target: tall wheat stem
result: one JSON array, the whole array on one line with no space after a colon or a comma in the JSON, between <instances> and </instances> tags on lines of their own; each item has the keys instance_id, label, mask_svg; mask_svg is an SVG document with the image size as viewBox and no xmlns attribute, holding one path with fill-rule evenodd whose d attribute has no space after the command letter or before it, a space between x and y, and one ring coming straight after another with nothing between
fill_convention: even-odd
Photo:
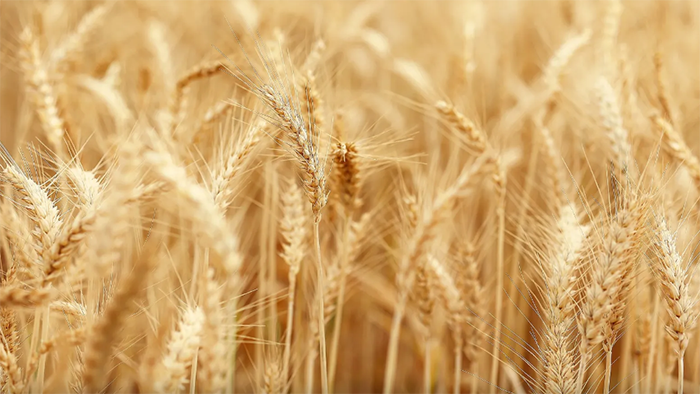
<instances>
[{"instance_id":1,"label":"tall wheat stem","mask_svg":"<svg viewBox=\"0 0 700 394\"><path fill-rule=\"evenodd\" d=\"M461 380L462 358L462 350L463 346L462 333L458 332L456 335L457 340L455 344L455 356L454 379L454 386L453 390L454 394L459 394L461 391Z\"/></svg>"},{"instance_id":2,"label":"tall wheat stem","mask_svg":"<svg viewBox=\"0 0 700 394\"><path fill-rule=\"evenodd\" d=\"M322 394L329 394L327 362L326 344L325 331L325 311L323 295L324 281L324 277L322 260L320 244L319 225L318 221L314 221L314 233L315 243L318 265L318 282L317 286L318 290L318 309L319 338L320 346L321 381L322 387Z\"/></svg>"},{"instance_id":3,"label":"tall wheat stem","mask_svg":"<svg viewBox=\"0 0 700 394\"><path fill-rule=\"evenodd\" d=\"M589 357L589 353L583 353L585 354L580 354L580 358L578 375L577 380L576 393L583 393L583 386L584 388L583 382L585 377L585 373L587 368L587 364Z\"/></svg>"},{"instance_id":4,"label":"tall wheat stem","mask_svg":"<svg viewBox=\"0 0 700 394\"><path fill-rule=\"evenodd\" d=\"M390 335L388 350L388 355L386 363L383 392L385 394L389 394L393 392L393 388L396 369L396 365L398 349L398 344L401 324L405 310L407 299L407 295L405 291L400 291L399 297L395 306Z\"/></svg>"},{"instance_id":5,"label":"tall wheat stem","mask_svg":"<svg viewBox=\"0 0 700 394\"><path fill-rule=\"evenodd\" d=\"M505 190L501 190L500 193L499 205L497 210L498 220L498 240L497 263L497 283L496 306L496 329L494 337L494 347L490 378L491 384L491 394L495 394L498 386L498 369L500 357L499 357L501 337L501 326L503 297L504 275L504 253L505 231Z\"/></svg>"},{"instance_id":6,"label":"tall wheat stem","mask_svg":"<svg viewBox=\"0 0 700 394\"><path fill-rule=\"evenodd\" d=\"M683 394L684 392L684 353L680 353L678 359L678 394Z\"/></svg>"},{"instance_id":7,"label":"tall wheat stem","mask_svg":"<svg viewBox=\"0 0 700 394\"><path fill-rule=\"evenodd\" d=\"M612 359L612 347L610 350L606 352L605 378L604 383L604 394L606 394L610 393L610 381L611 377Z\"/></svg>"},{"instance_id":8,"label":"tall wheat stem","mask_svg":"<svg viewBox=\"0 0 700 394\"><path fill-rule=\"evenodd\" d=\"M424 386L424 394L431 394L431 347L432 343L430 335L426 335L425 338L424 364L424 372L423 376Z\"/></svg>"},{"instance_id":9,"label":"tall wheat stem","mask_svg":"<svg viewBox=\"0 0 700 394\"><path fill-rule=\"evenodd\" d=\"M296 285L296 275L290 279L290 282L288 296L287 321L287 331L285 337L285 342L283 356L283 377L286 381L288 378L290 359L291 340L293 331L295 299Z\"/></svg>"},{"instance_id":10,"label":"tall wheat stem","mask_svg":"<svg viewBox=\"0 0 700 394\"><path fill-rule=\"evenodd\" d=\"M344 305L344 300L346 284L346 272L348 264L348 249L350 225L351 221L347 214L345 216L345 220L342 250L342 264L340 276L339 292L336 303L336 314L331 346L329 373L330 389L331 393L334 392L335 380L340 333L342 325L342 320Z\"/></svg>"}]
</instances>

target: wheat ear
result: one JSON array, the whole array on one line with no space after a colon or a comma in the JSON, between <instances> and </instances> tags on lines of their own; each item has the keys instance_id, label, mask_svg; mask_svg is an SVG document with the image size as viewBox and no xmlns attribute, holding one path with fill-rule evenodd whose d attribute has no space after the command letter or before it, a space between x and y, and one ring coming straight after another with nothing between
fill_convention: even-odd
<instances>
[{"instance_id":1,"label":"wheat ear","mask_svg":"<svg viewBox=\"0 0 700 394\"><path fill-rule=\"evenodd\" d=\"M162 360L162 370L154 382L154 390L159 393L177 393L184 389L189 381L189 369L192 365L200 345L201 338L201 334L205 319L204 314L199 308L191 308L184 311L182 314L178 329L174 331L167 347L167 351Z\"/></svg>"},{"instance_id":2,"label":"wheat ear","mask_svg":"<svg viewBox=\"0 0 700 394\"><path fill-rule=\"evenodd\" d=\"M678 373L678 393L683 393L684 371L684 356L692 333L696 324L698 316L696 305L698 301L697 296L691 296L689 289L690 280L689 267L684 264L683 260L676 247L676 235L670 232L664 218L657 218L657 234L655 242L659 255L653 267L658 279L662 295L666 303L669 319L666 327L666 331L669 337L673 342L673 347L677 357Z\"/></svg>"},{"instance_id":3,"label":"wheat ear","mask_svg":"<svg viewBox=\"0 0 700 394\"><path fill-rule=\"evenodd\" d=\"M465 167L452 185L437 196L427 211L419 218L414 232L409 242L407 251L403 256L399 265L396 280L398 289L397 300L394 311L387 353L387 366L385 371L383 392L387 394L393 392L394 379L397 357L400 331L408 295L413 286L416 266L424 256L428 247L434 239L437 226L441 223L446 212L451 208L453 203L473 185L473 181L486 171L490 171L495 159L488 155L482 155L470 166Z\"/></svg>"},{"instance_id":4,"label":"wheat ear","mask_svg":"<svg viewBox=\"0 0 700 394\"><path fill-rule=\"evenodd\" d=\"M281 255L283 259L289 266L289 283L287 317L287 325L283 355L283 367L282 376L286 380L289 374L291 353L291 343L293 331L297 276L299 272L305 255L307 234L306 221L306 216L303 204L303 195L301 189L291 180L287 189L282 196L283 217L280 226L280 230L284 240L283 249Z\"/></svg>"}]
</instances>

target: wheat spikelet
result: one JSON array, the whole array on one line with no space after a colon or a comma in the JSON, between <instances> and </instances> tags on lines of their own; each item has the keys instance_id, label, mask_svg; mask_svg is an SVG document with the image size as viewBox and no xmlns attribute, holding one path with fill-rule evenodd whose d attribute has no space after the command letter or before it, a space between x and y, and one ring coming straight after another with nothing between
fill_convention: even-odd
<instances>
[{"instance_id":1,"label":"wheat spikelet","mask_svg":"<svg viewBox=\"0 0 700 394\"><path fill-rule=\"evenodd\" d=\"M289 282L287 317L287 327L285 337L285 345L283 353L283 369L282 376L286 379L288 375L291 353L291 344L294 321L293 322L296 289L297 277L307 249L306 240L309 232L306 227L307 217L304 208L302 191L294 181L290 181L286 191L282 195L282 203L283 215L280 225L280 231L284 239L281 256L289 268L288 278Z\"/></svg>"},{"instance_id":2,"label":"wheat spikelet","mask_svg":"<svg viewBox=\"0 0 700 394\"><path fill-rule=\"evenodd\" d=\"M151 268L152 254L155 248L150 246L141 252L136 269L123 278L119 288L106 307L103 314L90 330L85 348L83 373L81 377L84 392L102 392L106 380L106 375L113 351L113 344L130 311L130 305L148 280L148 274Z\"/></svg>"},{"instance_id":3,"label":"wheat spikelet","mask_svg":"<svg viewBox=\"0 0 700 394\"><path fill-rule=\"evenodd\" d=\"M657 98L661 107L664 118L672 125L675 124L675 118L670 101L667 84L663 74L664 67L663 58L661 52L656 52L653 57L654 63L655 77L658 93Z\"/></svg>"},{"instance_id":4,"label":"wheat spikelet","mask_svg":"<svg viewBox=\"0 0 700 394\"><path fill-rule=\"evenodd\" d=\"M49 288L44 288L44 287L32 289L25 288L18 285L12 285L10 286L4 286L0 287L0 303L5 307L22 308L30 308L44 305L51 301L55 295L55 291Z\"/></svg>"},{"instance_id":5,"label":"wheat spikelet","mask_svg":"<svg viewBox=\"0 0 700 394\"><path fill-rule=\"evenodd\" d=\"M91 270L99 276L104 276L125 252L125 248L128 242L130 210L128 202L136 197L134 186L141 172L136 157L139 151L139 147L134 141L127 141L122 148L119 164L115 166L110 184L104 192L105 197L96 208L103 214L94 216L94 221L91 225L93 211L89 210L76 220L67 235L68 245L75 245L74 241L70 243L71 234L83 234L83 228L92 226L92 233L97 235L91 240L90 250L92 254L100 257L92 261Z\"/></svg>"},{"instance_id":6,"label":"wheat spikelet","mask_svg":"<svg viewBox=\"0 0 700 394\"><path fill-rule=\"evenodd\" d=\"M220 72L226 70L219 61L202 62L189 70L176 81L174 91L170 101L169 107L171 123L169 132L172 135L175 129L182 121L184 117L184 112L186 104L185 97L190 85L197 80L208 78Z\"/></svg>"},{"instance_id":7,"label":"wheat spikelet","mask_svg":"<svg viewBox=\"0 0 700 394\"><path fill-rule=\"evenodd\" d=\"M697 322L698 315L697 304L698 300L697 295L691 295L689 287L690 282L689 267L685 266L683 260L676 247L676 235L670 232L664 218L657 218L657 235L655 239L655 244L658 249L659 257L653 268L657 276L661 291L666 304L668 315L668 322L665 329L672 342L672 347L678 363L678 392L683 393L683 373L684 366L683 359L688 346L688 342ZM673 361L669 365L672 370Z\"/></svg>"},{"instance_id":8,"label":"wheat spikelet","mask_svg":"<svg viewBox=\"0 0 700 394\"><path fill-rule=\"evenodd\" d=\"M598 344L603 344L609 359L622 322L621 315L624 311L631 276L639 251L637 247L643 233L642 229L648 207L641 197L637 197L626 203L604 227L600 246L591 263L591 278L585 289L584 299L577 322L581 338L579 345L579 350L582 360L580 364L577 391L581 390L587 361L592 347ZM609 378L605 382L609 384Z\"/></svg>"},{"instance_id":9,"label":"wheat spikelet","mask_svg":"<svg viewBox=\"0 0 700 394\"><path fill-rule=\"evenodd\" d=\"M65 63L70 60L76 58L77 53L83 48L87 39L91 33L97 29L112 5L110 2L106 2L93 8L82 17L75 30L70 33L67 37L60 41L58 46L51 51L51 56L50 63L58 72L65 72Z\"/></svg>"},{"instance_id":10,"label":"wheat spikelet","mask_svg":"<svg viewBox=\"0 0 700 394\"><path fill-rule=\"evenodd\" d=\"M176 393L184 389L189 380L188 371L194 359L200 345L200 338L205 318L203 312L198 308L185 310L182 314L181 319L177 329L173 333L168 344L167 352L162 360L162 369L157 376L153 386L155 391L161 393Z\"/></svg>"},{"instance_id":11,"label":"wheat spikelet","mask_svg":"<svg viewBox=\"0 0 700 394\"><path fill-rule=\"evenodd\" d=\"M314 42L311 50L307 56L300 70L304 75L308 75L310 73L314 73L317 68L323 54L326 49L326 45L324 40L319 38Z\"/></svg>"},{"instance_id":12,"label":"wheat spikelet","mask_svg":"<svg viewBox=\"0 0 700 394\"><path fill-rule=\"evenodd\" d=\"M399 290L394 315L387 359L388 367L386 371L384 393L392 392L394 373L392 367L396 362L397 344L401 320L402 320L409 289L412 289L417 267L435 236L436 227L441 223L443 217L458 197L471 187L474 180L486 170L490 170L494 159L487 155L482 155L475 163L464 168L457 179L452 185L437 196L427 211L418 218L418 222L404 254L399 265L396 277L396 283Z\"/></svg>"},{"instance_id":13,"label":"wheat spikelet","mask_svg":"<svg viewBox=\"0 0 700 394\"><path fill-rule=\"evenodd\" d=\"M629 141L628 131L624 127L616 94L613 88L610 84L604 77L600 77L595 84L601 120L607 136L610 140L616 166L623 169L628 169L628 162L630 159L631 147Z\"/></svg>"},{"instance_id":14,"label":"wheat spikelet","mask_svg":"<svg viewBox=\"0 0 700 394\"><path fill-rule=\"evenodd\" d=\"M269 85L265 85L258 88L260 97L274 112L284 131L292 142L292 150L304 174L304 188L311 204L316 223L321 220L321 211L326 205L329 191L327 190L325 173L318 156L318 148L310 131L315 131L311 123L312 130L309 130L299 110L294 107L289 98Z\"/></svg>"},{"instance_id":15,"label":"wheat spikelet","mask_svg":"<svg viewBox=\"0 0 700 394\"><path fill-rule=\"evenodd\" d=\"M172 155L162 146L146 153L144 159L151 165L163 182L169 184L180 197L187 203L189 216L195 226L195 230L213 250L215 250L222 260L222 268L229 278L230 284L233 288L238 285L238 275L242 262L237 249L237 242L234 236L228 231L226 222L223 214L210 196L209 192L201 185L190 178L184 168L177 164Z\"/></svg>"},{"instance_id":16,"label":"wheat spikelet","mask_svg":"<svg viewBox=\"0 0 700 394\"><path fill-rule=\"evenodd\" d=\"M212 128L216 121L224 117L232 111L233 107L230 103L224 101L220 101L206 111L205 114L194 128L193 142L198 143L203 139L202 135L208 130Z\"/></svg>"},{"instance_id":17,"label":"wheat spikelet","mask_svg":"<svg viewBox=\"0 0 700 394\"><path fill-rule=\"evenodd\" d=\"M464 137L468 146L475 151L476 154L481 154L485 152L489 146L489 144L483 132L473 123L451 105L443 101L437 101L436 106L438 111L447 121L450 125L460 132L460 136Z\"/></svg>"},{"instance_id":18,"label":"wheat spikelet","mask_svg":"<svg viewBox=\"0 0 700 394\"><path fill-rule=\"evenodd\" d=\"M197 385L204 393L222 393L226 386L226 372L228 367L227 348L220 345L226 342L226 330L223 319L222 306L223 289L215 279L215 269L209 269L204 278L205 282L202 288L202 300L201 305L206 317L202 335L201 346L197 359Z\"/></svg>"},{"instance_id":19,"label":"wheat spikelet","mask_svg":"<svg viewBox=\"0 0 700 394\"><path fill-rule=\"evenodd\" d=\"M547 325L544 335L545 340L543 346L544 360L544 389L549 393L562 393L575 392L576 382L576 358L573 353L574 347L574 341L570 332L575 322L575 289L582 251L588 236L589 227L579 223L578 213L573 208L562 204L557 222L552 247L552 256L541 264L544 283L545 301L545 313Z\"/></svg>"},{"instance_id":20,"label":"wheat spikelet","mask_svg":"<svg viewBox=\"0 0 700 394\"><path fill-rule=\"evenodd\" d=\"M212 183L210 187L216 205L223 211L228 207L230 198L233 193L234 183L232 182L243 166L248 158L259 143L262 136L266 128L264 122L258 122L247 132L245 137L235 149L224 161L222 167L216 170L212 177Z\"/></svg>"},{"instance_id":21,"label":"wheat spikelet","mask_svg":"<svg viewBox=\"0 0 700 394\"><path fill-rule=\"evenodd\" d=\"M656 130L664 137L663 142L663 146L668 153L677 161L681 163L689 171L699 190L700 188L700 161L693 153L686 143L681 135L670 123L659 116L653 116L652 120L656 126Z\"/></svg>"},{"instance_id":22,"label":"wheat spikelet","mask_svg":"<svg viewBox=\"0 0 700 394\"><path fill-rule=\"evenodd\" d=\"M547 87L553 92L558 91L560 88L559 79L564 69L570 61L574 54L582 47L588 43L591 37L592 33L590 29L587 29L564 42L550 59L543 72L542 77Z\"/></svg>"},{"instance_id":23,"label":"wheat spikelet","mask_svg":"<svg viewBox=\"0 0 700 394\"><path fill-rule=\"evenodd\" d=\"M48 70L45 63L41 57L38 40L30 28L26 26L20 37L22 45L22 65L25 76L25 80L34 98L34 102L44 131L49 142L59 158L66 158L67 154L64 144L64 138L66 131L66 125L58 107L58 99L53 87Z\"/></svg>"},{"instance_id":24,"label":"wheat spikelet","mask_svg":"<svg viewBox=\"0 0 700 394\"><path fill-rule=\"evenodd\" d=\"M2 343L0 343L0 368L3 373L2 381L3 385L2 389L12 393L19 393L23 392L25 386L22 377L22 371L17 364L16 356L8 350L6 339L2 337Z\"/></svg>"},{"instance_id":25,"label":"wheat spikelet","mask_svg":"<svg viewBox=\"0 0 700 394\"><path fill-rule=\"evenodd\" d=\"M11 158L3 156L6 165L2 173L2 177L22 196L22 203L29 217L36 226L36 229L32 233L40 249L40 253L44 261L49 261L50 251L58 236L62 225L61 215L54 203L45 191L29 177L22 172L17 164L13 162Z\"/></svg>"},{"instance_id":26,"label":"wheat spikelet","mask_svg":"<svg viewBox=\"0 0 700 394\"><path fill-rule=\"evenodd\" d=\"M334 187L342 205L347 212L351 212L361 204L358 198L361 181L361 165L357 147L354 143L338 142L333 152L333 161L335 165L333 174L334 176Z\"/></svg>"},{"instance_id":27,"label":"wheat spikelet","mask_svg":"<svg viewBox=\"0 0 700 394\"><path fill-rule=\"evenodd\" d=\"M287 378L282 375L283 369L282 363L280 358L279 351L268 351L265 357L264 369L264 383L262 393L267 394L275 394L284 392L285 380Z\"/></svg>"}]
</instances>

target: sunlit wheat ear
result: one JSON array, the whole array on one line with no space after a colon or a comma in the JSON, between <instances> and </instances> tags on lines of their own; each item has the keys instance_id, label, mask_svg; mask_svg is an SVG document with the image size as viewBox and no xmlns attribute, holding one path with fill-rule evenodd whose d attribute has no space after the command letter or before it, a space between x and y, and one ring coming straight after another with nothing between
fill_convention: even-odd
<instances>
[{"instance_id":1,"label":"sunlit wheat ear","mask_svg":"<svg viewBox=\"0 0 700 394\"><path fill-rule=\"evenodd\" d=\"M198 308L185 310L182 314L181 319L176 330L173 332L168 344L167 351L162 360L162 368L159 372L153 385L155 391L161 393L176 393L184 390L189 381L190 369L200 346L201 336L205 318L204 313Z\"/></svg>"},{"instance_id":2,"label":"sunlit wheat ear","mask_svg":"<svg viewBox=\"0 0 700 394\"><path fill-rule=\"evenodd\" d=\"M631 201L626 200L610 218L605 218L599 229L600 233L590 265L590 277L585 287L580 313L577 320L581 337L579 348L581 359L578 377L577 392L581 390L588 360L590 359L592 348L599 344L603 344L607 354L606 386L609 385L610 367L612 348L618 338L624 318L624 314L632 276L639 253L639 242L643 235L649 207L647 198L636 196Z\"/></svg>"},{"instance_id":3,"label":"sunlit wheat ear","mask_svg":"<svg viewBox=\"0 0 700 394\"><path fill-rule=\"evenodd\" d=\"M59 158L67 159L67 152L64 140L66 132L66 124L60 113L58 105L58 98L51 80L46 63L42 58L39 46L39 40L31 28L25 27L20 36L22 46L21 55L22 67L27 85L35 106L46 137L51 147Z\"/></svg>"},{"instance_id":4,"label":"sunlit wheat ear","mask_svg":"<svg viewBox=\"0 0 700 394\"><path fill-rule=\"evenodd\" d=\"M663 139L662 143L664 149L673 159L673 160L687 168L697 187L700 191L700 161L685 142L681 134L674 128L672 124L667 121L660 116L655 115L651 118L657 132Z\"/></svg>"},{"instance_id":5,"label":"sunlit wheat ear","mask_svg":"<svg viewBox=\"0 0 700 394\"><path fill-rule=\"evenodd\" d=\"M283 214L280 225L280 231L284 241L281 255L283 259L289 266L288 281L289 279L288 301L286 330L282 364L282 376L286 381L289 372L291 359L291 344L293 332L297 277L304 259L308 252L307 238L308 234L308 216L304 208L304 196L302 190L297 186L295 181L290 180L286 190L282 195L282 208Z\"/></svg>"},{"instance_id":6,"label":"sunlit wheat ear","mask_svg":"<svg viewBox=\"0 0 700 394\"><path fill-rule=\"evenodd\" d=\"M149 274L153 266L153 254L157 249L155 241L149 244L149 246L141 251L141 255L135 263L136 268L122 279L119 288L110 301L102 315L94 324L90 332L84 355L84 370L81 379L85 392L101 392L107 380L106 376L114 349L112 345L118 337L119 331L127 320L128 315L135 299L148 281Z\"/></svg>"},{"instance_id":7,"label":"sunlit wheat ear","mask_svg":"<svg viewBox=\"0 0 700 394\"><path fill-rule=\"evenodd\" d=\"M177 80L169 104L169 128L167 131L173 136L177 127L184 119L186 107L188 103L186 97L192 83L198 80L208 78L226 70L220 61L202 62L189 70Z\"/></svg>"},{"instance_id":8,"label":"sunlit wheat ear","mask_svg":"<svg viewBox=\"0 0 700 394\"><path fill-rule=\"evenodd\" d=\"M669 96L667 80L664 72L665 70L662 53L656 52L654 55L654 63L655 79L657 90L657 98L661 107L663 116L671 125L676 124L676 119L674 107L671 102L671 98Z\"/></svg>"},{"instance_id":9,"label":"sunlit wheat ear","mask_svg":"<svg viewBox=\"0 0 700 394\"><path fill-rule=\"evenodd\" d=\"M435 237L438 226L442 223L445 216L452 208L454 203L467 192L482 175L492 171L496 160L488 155L482 155L472 166L466 166L452 185L437 195L424 212L418 216L416 226L408 242L407 249L402 255L397 269L396 280L398 295L395 308L387 357L387 367L384 380L384 392L387 393L393 390L398 341L404 313L410 290L412 289L416 274L416 268L423 258Z\"/></svg>"},{"instance_id":10,"label":"sunlit wheat ear","mask_svg":"<svg viewBox=\"0 0 700 394\"><path fill-rule=\"evenodd\" d=\"M344 142L338 142L333 151L333 161L335 165L333 175L333 185L336 190L335 194L348 214L358 207L361 203L358 199L362 177L361 166L358 148L354 143Z\"/></svg>"},{"instance_id":11,"label":"sunlit wheat ear","mask_svg":"<svg viewBox=\"0 0 700 394\"><path fill-rule=\"evenodd\" d=\"M554 231L549 254L540 264L544 284L542 290L544 294L542 298L543 318L545 324L542 349L544 361L543 368L544 388L550 393L558 393L575 392L576 384L576 364L578 357L575 353L575 340L571 331L575 324L576 287L581 266L581 256L591 227L580 224L580 216L573 206L561 205Z\"/></svg>"},{"instance_id":12,"label":"sunlit wheat ear","mask_svg":"<svg viewBox=\"0 0 700 394\"><path fill-rule=\"evenodd\" d=\"M60 235L63 222L61 213L45 188L39 185L17 165L5 150L0 152L0 158L5 166L0 179L12 186L20 198L18 202L25 210L29 218L35 226L32 233L43 262L52 262L52 253L55 244Z\"/></svg>"},{"instance_id":13,"label":"sunlit wheat ear","mask_svg":"<svg viewBox=\"0 0 700 394\"><path fill-rule=\"evenodd\" d=\"M202 334L201 346L197 358L197 380L196 384L203 392L214 393L223 392L226 386L226 376L228 365L227 329L224 324L223 297L224 287L216 279L215 270L211 267L204 275L203 285L201 289L201 303L206 319Z\"/></svg>"},{"instance_id":14,"label":"sunlit wheat ear","mask_svg":"<svg viewBox=\"0 0 700 394\"><path fill-rule=\"evenodd\" d=\"M51 249L44 271L43 285L57 281L64 267L68 264L75 253L84 245L84 241L91 233L98 214L98 200L101 196L103 187L92 172L85 171L77 166L72 166L66 169L66 176L70 182L77 198L80 209L72 221L63 226L62 232L56 239Z\"/></svg>"},{"instance_id":15,"label":"sunlit wheat ear","mask_svg":"<svg viewBox=\"0 0 700 394\"><path fill-rule=\"evenodd\" d=\"M590 41L592 33L590 29L587 29L582 32L570 38L562 44L550 59L543 71L542 77L546 87L555 92L561 89L560 82L559 80L566 66L567 66L574 54Z\"/></svg>"},{"instance_id":16,"label":"sunlit wheat ear","mask_svg":"<svg viewBox=\"0 0 700 394\"><path fill-rule=\"evenodd\" d=\"M236 288L241 285L239 272L242 262L236 237L230 233L222 210L218 207L208 191L188 174L184 167L177 163L164 141L156 139L154 149L145 152L144 159L151 166L151 170L164 182L168 184L182 201L183 207L187 207L188 217L192 222L195 231L209 247L218 254L221 264L219 268L227 275L231 288Z\"/></svg>"},{"instance_id":17,"label":"sunlit wheat ear","mask_svg":"<svg viewBox=\"0 0 700 394\"><path fill-rule=\"evenodd\" d=\"M633 159L631 155L632 149L629 139L629 134L626 128L624 127L616 92L608 80L601 76L596 82L595 86L598 103L601 122L607 137L610 141L610 144L615 165L619 168L626 171L631 171L635 169L632 163Z\"/></svg>"},{"instance_id":18,"label":"sunlit wheat ear","mask_svg":"<svg viewBox=\"0 0 700 394\"><path fill-rule=\"evenodd\" d=\"M326 184L325 162L320 161L319 144L319 137L315 114L316 109L309 85L304 85L304 93L301 99L307 110L305 114L301 108L299 95L294 88L296 81L294 74L289 74L286 69L284 77L275 69L276 65L259 42L257 52L263 63L268 80L263 79L246 55L246 59L253 69L253 75L249 77L237 66L233 64L234 70L227 70L249 89L254 94L273 112L268 119L272 124L280 129L287 140L284 144L288 147L295 158L302 171L302 178L304 182L304 189L312 206L315 222L321 221L321 212L328 200L329 191ZM307 114L308 122L304 119Z\"/></svg>"},{"instance_id":19,"label":"sunlit wheat ear","mask_svg":"<svg viewBox=\"0 0 700 394\"><path fill-rule=\"evenodd\" d=\"M78 62L80 52L85 46L87 40L91 34L98 30L105 17L114 4L110 2L105 2L94 7L83 16L74 30L65 36L51 52L50 57L50 62L52 69L61 74L65 73L68 69L68 63L72 61Z\"/></svg>"},{"instance_id":20,"label":"sunlit wheat ear","mask_svg":"<svg viewBox=\"0 0 700 394\"><path fill-rule=\"evenodd\" d=\"M666 309L668 313L668 322L666 326L666 332L673 342L673 349L677 358L678 374L678 392L683 393L684 367L684 357L698 318L698 294L692 294L690 288L691 277L690 272L691 267L684 262L676 247L676 235L670 231L664 218L658 217L656 221L657 228L654 240L657 249L658 259L652 260L652 267L657 277L659 286L666 305Z\"/></svg>"},{"instance_id":21,"label":"sunlit wheat ear","mask_svg":"<svg viewBox=\"0 0 700 394\"><path fill-rule=\"evenodd\" d=\"M15 354L9 351L8 346L4 339L0 344L0 368L2 368L3 373L2 382L5 388L11 392L22 392L25 386L21 369L18 365L18 361Z\"/></svg>"},{"instance_id":22,"label":"sunlit wheat ear","mask_svg":"<svg viewBox=\"0 0 700 394\"><path fill-rule=\"evenodd\" d=\"M267 351L264 358L263 386L261 392L267 394L272 394L284 392L285 388L286 378L282 375L283 369L281 357L279 350L276 347Z\"/></svg>"},{"instance_id":23,"label":"sunlit wheat ear","mask_svg":"<svg viewBox=\"0 0 700 394\"><path fill-rule=\"evenodd\" d=\"M235 149L222 160L221 166L215 169L212 175L212 182L210 188L213 195L215 204L224 212L229 204L236 185L234 181L236 177L245 167L247 160L258 145L266 130L269 125L263 121L257 121L250 129L246 131L245 137L237 144Z\"/></svg>"}]
</instances>

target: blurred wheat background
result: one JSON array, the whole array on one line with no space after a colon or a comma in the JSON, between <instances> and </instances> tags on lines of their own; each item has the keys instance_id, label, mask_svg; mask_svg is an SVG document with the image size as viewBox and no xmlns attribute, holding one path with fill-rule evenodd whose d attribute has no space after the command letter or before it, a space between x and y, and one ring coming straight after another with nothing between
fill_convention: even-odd
<instances>
[{"instance_id":1,"label":"blurred wheat background","mask_svg":"<svg viewBox=\"0 0 700 394\"><path fill-rule=\"evenodd\" d=\"M390 392L459 393L700 393L699 293L700 169L700 2L696 1L125 1L4 1L0 2L0 382L3 392L235 393Z\"/></svg>"}]
</instances>

